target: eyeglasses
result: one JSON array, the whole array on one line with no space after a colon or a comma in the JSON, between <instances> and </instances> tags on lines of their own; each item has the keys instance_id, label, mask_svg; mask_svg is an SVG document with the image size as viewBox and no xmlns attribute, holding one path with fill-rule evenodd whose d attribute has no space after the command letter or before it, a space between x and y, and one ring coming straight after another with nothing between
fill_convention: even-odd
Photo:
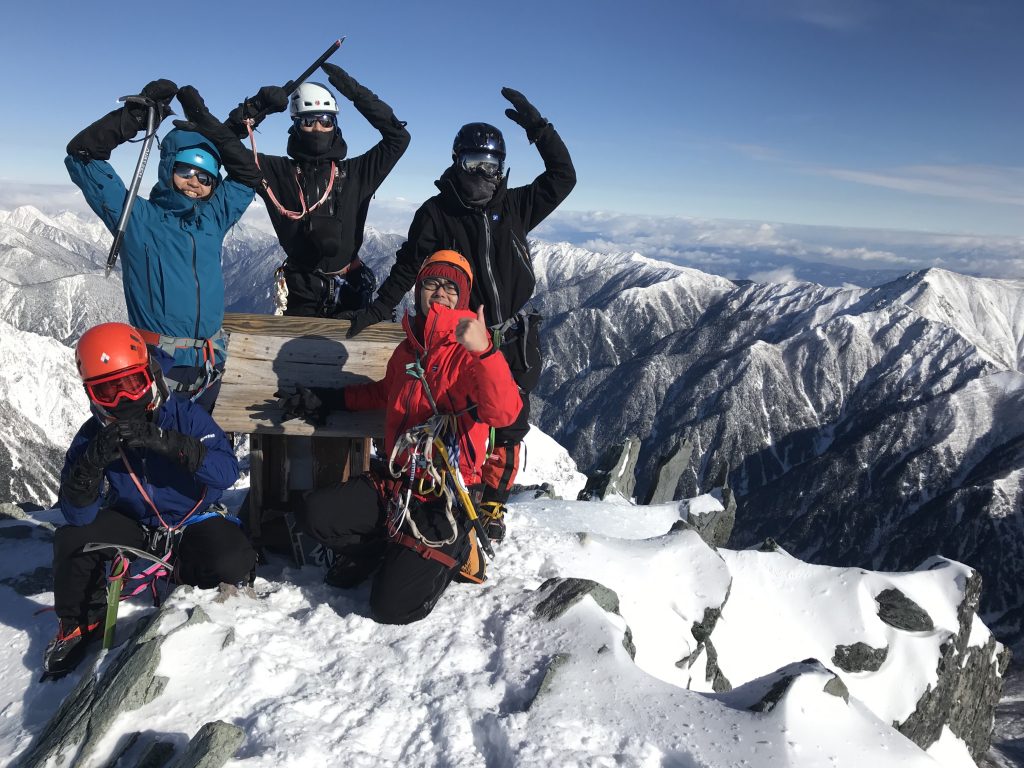
<instances>
[{"instance_id":1,"label":"eyeglasses","mask_svg":"<svg viewBox=\"0 0 1024 768\"><path fill-rule=\"evenodd\" d=\"M429 292L433 292L439 289L449 295L459 295L459 290L458 285L453 281L442 278L432 277L428 277L421 281L421 286Z\"/></svg>"},{"instance_id":2,"label":"eyeglasses","mask_svg":"<svg viewBox=\"0 0 1024 768\"><path fill-rule=\"evenodd\" d=\"M503 162L501 158L494 154L486 152L465 152L459 156L459 161L462 168L468 173L472 173L482 175L490 178L494 178L501 175L503 168Z\"/></svg>"},{"instance_id":3,"label":"eyeglasses","mask_svg":"<svg viewBox=\"0 0 1024 768\"><path fill-rule=\"evenodd\" d=\"M189 179L195 177L200 184L206 186L213 186L215 177L208 172L188 165L176 165L173 170L174 174L180 178L185 179Z\"/></svg>"},{"instance_id":4,"label":"eyeglasses","mask_svg":"<svg viewBox=\"0 0 1024 768\"><path fill-rule=\"evenodd\" d=\"M331 128L336 125L335 116L330 113L318 113L316 114L309 114L297 116L295 119L302 127L310 128L318 124L322 127L327 128Z\"/></svg>"},{"instance_id":5,"label":"eyeglasses","mask_svg":"<svg viewBox=\"0 0 1024 768\"><path fill-rule=\"evenodd\" d=\"M109 408L114 407L122 400L137 401L147 393L153 384L154 380L147 366L141 366L136 368L121 371L102 378L85 381L85 387L89 398L98 405Z\"/></svg>"}]
</instances>

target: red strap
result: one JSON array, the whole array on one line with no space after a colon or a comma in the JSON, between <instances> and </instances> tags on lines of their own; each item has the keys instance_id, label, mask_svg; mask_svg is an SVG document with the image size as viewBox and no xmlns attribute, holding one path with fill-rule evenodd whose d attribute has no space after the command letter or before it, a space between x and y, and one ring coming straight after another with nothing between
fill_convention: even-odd
<instances>
[{"instance_id":1,"label":"red strap","mask_svg":"<svg viewBox=\"0 0 1024 768\"><path fill-rule=\"evenodd\" d=\"M430 547L403 533L399 532L392 540L396 543L406 547L414 551L425 559L435 561L450 569L457 567L459 564L456 560L443 552L437 549Z\"/></svg>"},{"instance_id":2,"label":"red strap","mask_svg":"<svg viewBox=\"0 0 1024 768\"><path fill-rule=\"evenodd\" d=\"M207 488L204 484L201 497L194 506L176 526L170 526L164 520L156 506L144 489L133 470L122 448L119 447L119 452L123 462L128 470L129 475L140 494L155 514L158 520L163 527L171 532L183 527L188 520L198 509L205 499Z\"/></svg>"},{"instance_id":3,"label":"red strap","mask_svg":"<svg viewBox=\"0 0 1024 768\"><path fill-rule=\"evenodd\" d=\"M320 200L311 207L307 207L301 183L299 172L296 168L296 180L301 208L301 211L291 211L285 208L278 200L266 179L262 178L262 186L268 197L280 214L288 219L301 220L324 203L331 193L337 176L337 164L331 160L331 168L329 181L326 190ZM244 121L246 125L256 166L261 172L253 127L253 122L250 118Z\"/></svg>"}]
</instances>

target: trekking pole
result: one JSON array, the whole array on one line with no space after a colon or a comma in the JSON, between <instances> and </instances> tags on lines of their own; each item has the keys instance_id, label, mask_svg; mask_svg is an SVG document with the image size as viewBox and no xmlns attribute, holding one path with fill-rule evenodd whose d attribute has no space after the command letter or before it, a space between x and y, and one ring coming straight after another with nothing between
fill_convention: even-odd
<instances>
[{"instance_id":1,"label":"trekking pole","mask_svg":"<svg viewBox=\"0 0 1024 768\"><path fill-rule=\"evenodd\" d=\"M148 108L146 134L131 184L127 192L123 208L106 262L105 275L108 279L116 262L128 222L141 182L155 136L156 122L156 105L152 100L139 96L125 96L118 101L145 104Z\"/></svg>"},{"instance_id":2,"label":"trekking pole","mask_svg":"<svg viewBox=\"0 0 1024 768\"><path fill-rule=\"evenodd\" d=\"M347 37L343 36L335 41L319 58L298 77L290 81L284 86L284 90L290 94L332 56L335 51L339 48Z\"/></svg>"}]
</instances>

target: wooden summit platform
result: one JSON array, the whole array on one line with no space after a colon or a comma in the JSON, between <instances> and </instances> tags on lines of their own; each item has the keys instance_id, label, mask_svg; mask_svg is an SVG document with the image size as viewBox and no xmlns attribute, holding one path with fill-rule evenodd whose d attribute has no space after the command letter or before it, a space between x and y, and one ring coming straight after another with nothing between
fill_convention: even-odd
<instances>
[{"instance_id":1,"label":"wooden summit platform","mask_svg":"<svg viewBox=\"0 0 1024 768\"><path fill-rule=\"evenodd\" d=\"M227 362L215 412L215 420L227 432L261 434L348 437L371 437L383 434L383 412L332 413L326 426L316 428L304 421L295 419L282 423L275 392L294 391L297 386L340 387L382 379L385 373L387 361L405 335L398 323L383 323L371 326L354 339L345 339L350 323L340 320L227 313L222 326L229 334Z\"/></svg>"},{"instance_id":2,"label":"wooden summit platform","mask_svg":"<svg viewBox=\"0 0 1024 768\"><path fill-rule=\"evenodd\" d=\"M294 392L298 384L313 387L340 387L383 379L390 355L405 336L399 323L383 323L369 327L352 340L345 339L350 323L339 320L227 313L222 327L229 333L227 363L213 417L226 432L250 434L250 491L246 505L249 533L259 547L287 538L296 564L301 566L308 557L320 562L324 557L322 548L314 547L308 553L294 522L294 512L307 491L340 482L368 469L372 437L383 437L384 411L332 413L324 426L316 426L297 418L282 423L275 393L282 391Z\"/></svg>"}]
</instances>

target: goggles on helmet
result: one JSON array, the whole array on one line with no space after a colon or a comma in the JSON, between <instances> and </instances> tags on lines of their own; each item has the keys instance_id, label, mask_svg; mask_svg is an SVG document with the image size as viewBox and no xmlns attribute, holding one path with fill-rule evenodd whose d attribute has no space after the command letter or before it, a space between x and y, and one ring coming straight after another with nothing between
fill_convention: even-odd
<instances>
[{"instance_id":1,"label":"goggles on helmet","mask_svg":"<svg viewBox=\"0 0 1024 768\"><path fill-rule=\"evenodd\" d=\"M294 119L303 127L310 128L318 124L322 127L327 128L333 128L336 124L336 119L334 114L330 113L309 113L296 116Z\"/></svg>"},{"instance_id":2,"label":"goggles on helmet","mask_svg":"<svg viewBox=\"0 0 1024 768\"><path fill-rule=\"evenodd\" d=\"M173 173L180 178L185 179L189 179L195 177L198 182L205 186L212 186L215 181L214 176L207 171L192 166L181 164L176 164L173 169Z\"/></svg>"},{"instance_id":3,"label":"goggles on helmet","mask_svg":"<svg viewBox=\"0 0 1024 768\"><path fill-rule=\"evenodd\" d=\"M85 387L90 400L96 404L105 408L113 408L123 400L137 401L147 394L154 383L153 377L147 365L142 365L84 382Z\"/></svg>"},{"instance_id":4,"label":"goggles on helmet","mask_svg":"<svg viewBox=\"0 0 1024 768\"><path fill-rule=\"evenodd\" d=\"M478 174L491 178L495 178L501 175L503 170L503 160L497 155L489 152L469 151L459 155L460 166L468 173Z\"/></svg>"}]
</instances>

